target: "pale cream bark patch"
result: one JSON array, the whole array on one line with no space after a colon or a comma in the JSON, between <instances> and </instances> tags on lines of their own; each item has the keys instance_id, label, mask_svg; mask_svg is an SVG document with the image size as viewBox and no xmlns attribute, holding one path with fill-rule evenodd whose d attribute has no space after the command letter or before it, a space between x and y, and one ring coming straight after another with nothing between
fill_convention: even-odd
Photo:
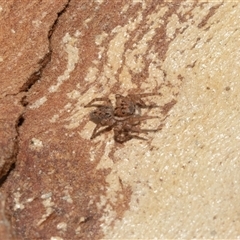
<instances>
[{"instance_id":1,"label":"pale cream bark patch","mask_svg":"<svg viewBox=\"0 0 240 240\"><path fill-rule=\"evenodd\" d=\"M109 228L109 219L101 226L105 234L104 239L150 239L197 238L239 238L239 215L240 177L238 169L240 156L239 150L240 144L240 128L239 124L240 114L239 108L240 92L239 76L240 68L239 45L240 47L239 17L240 5L232 2L225 2L208 21L204 28L198 28L198 25L206 15L214 3L206 3L203 8L196 7L193 11L193 18L189 23L189 27L181 34L176 35L169 47L166 58L162 63L162 67L167 73L167 79L173 79L180 74L185 79L180 92L177 105L173 108L165 127L161 132L155 134L149 145L147 143L131 142L126 143L124 148L117 150L114 155L119 160L114 162L113 172L122 179L123 184L130 185L133 192L129 211L126 212L121 220L116 220L113 228ZM174 26L181 29L181 25L177 19L174 15L168 25L168 34L171 39L174 33ZM108 218L112 217L111 211Z\"/></svg>"}]
</instances>

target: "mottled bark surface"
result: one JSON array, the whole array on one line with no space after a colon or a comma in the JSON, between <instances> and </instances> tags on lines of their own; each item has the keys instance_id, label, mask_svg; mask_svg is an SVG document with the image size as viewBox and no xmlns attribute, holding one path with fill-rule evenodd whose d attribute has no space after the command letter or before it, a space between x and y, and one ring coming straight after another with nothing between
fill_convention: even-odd
<instances>
[{"instance_id":1,"label":"mottled bark surface","mask_svg":"<svg viewBox=\"0 0 240 240\"><path fill-rule=\"evenodd\" d=\"M3 24L1 42L5 49L0 49L1 71L1 133L0 137L1 151L1 172L2 182L1 191L6 202L1 205L2 212L0 216L6 224L3 232L10 240L13 235L20 239L123 239L186 238L238 238L240 233L239 214L240 191L238 170L239 164L239 130L238 122L240 115L238 106L240 85L238 79L240 70L239 47L240 4L236 3L185 1L166 2L162 1L72 1L32 1L28 3L9 1L0 6ZM156 103L159 107L151 109L143 109L142 114L160 117L142 123L143 128L155 128L163 126L161 131L142 134L147 140L133 139L123 144L115 143L112 131L105 132L90 141L95 124L89 121L88 115L92 109L83 107L95 97L109 97L114 105L114 94L133 94L159 92L160 96L146 97L146 103Z\"/></svg>"}]
</instances>

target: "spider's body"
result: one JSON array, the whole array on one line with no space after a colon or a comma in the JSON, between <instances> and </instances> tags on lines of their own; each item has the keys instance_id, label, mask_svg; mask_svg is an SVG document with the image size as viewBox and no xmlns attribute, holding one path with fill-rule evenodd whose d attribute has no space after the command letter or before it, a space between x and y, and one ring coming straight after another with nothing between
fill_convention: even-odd
<instances>
[{"instance_id":1,"label":"spider's body","mask_svg":"<svg viewBox=\"0 0 240 240\"><path fill-rule=\"evenodd\" d=\"M133 138L139 138L137 139L147 140L133 133L145 133L160 130L158 129L141 129L140 127L141 121L159 117L153 116L141 116L141 108L151 108L157 105L146 105L141 98L154 95L158 95L160 94L147 93L143 94L138 94L134 95L132 94L125 97L116 93L116 105L114 108L109 98L95 98L84 107L96 107L96 109L91 112L89 117L91 121L97 125L93 131L91 138L92 139L104 132L113 129L115 141L122 143L127 141ZM103 102L103 104L97 104L94 102ZM100 130L98 130L102 127L106 127Z\"/></svg>"}]
</instances>

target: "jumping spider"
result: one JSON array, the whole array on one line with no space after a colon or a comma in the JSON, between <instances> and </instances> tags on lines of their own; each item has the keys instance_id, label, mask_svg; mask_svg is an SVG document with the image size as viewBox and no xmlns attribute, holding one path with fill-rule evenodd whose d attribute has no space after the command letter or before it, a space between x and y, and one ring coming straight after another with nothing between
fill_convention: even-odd
<instances>
[{"instance_id":1,"label":"jumping spider","mask_svg":"<svg viewBox=\"0 0 240 240\"><path fill-rule=\"evenodd\" d=\"M147 140L133 133L140 133L155 132L161 129L140 129L140 122L149 119L160 118L156 116L141 116L141 108L149 108L156 107L156 104L147 105L143 102L142 98L147 96L160 95L159 93L145 93L143 94L131 94L126 96L126 97L116 93L116 107L114 108L109 98L95 98L84 107L96 107L96 109L91 112L89 116L90 120L96 124L96 126L93 131L91 138L92 139L104 132L108 131L113 129L115 141L122 143L130 140L134 138L145 140ZM101 104L95 102L103 102ZM98 130L103 127L104 129Z\"/></svg>"}]
</instances>

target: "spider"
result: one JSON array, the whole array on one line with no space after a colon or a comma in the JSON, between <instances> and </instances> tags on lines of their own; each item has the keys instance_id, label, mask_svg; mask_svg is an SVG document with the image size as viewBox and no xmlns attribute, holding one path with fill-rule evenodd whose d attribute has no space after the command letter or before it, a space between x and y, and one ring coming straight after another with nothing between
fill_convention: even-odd
<instances>
[{"instance_id":1,"label":"spider","mask_svg":"<svg viewBox=\"0 0 240 240\"><path fill-rule=\"evenodd\" d=\"M131 134L134 133L143 133L157 131L160 129L141 129L140 126L141 121L159 117L153 116L140 116L140 108L155 107L155 105L147 105L143 102L141 98L147 96L158 95L160 94L148 93L143 94L129 95L125 97L121 95L117 94L116 97L116 107L114 108L109 98L96 98L89 102L85 107L96 107L96 109L91 112L89 116L90 121L95 122L96 126L93 131L92 135L90 139L94 138L102 133L113 129L114 133L114 137L115 141L122 143L135 138L145 140L147 139ZM104 102L101 104L94 103L100 101ZM101 127L106 127L104 128L100 130Z\"/></svg>"}]
</instances>

